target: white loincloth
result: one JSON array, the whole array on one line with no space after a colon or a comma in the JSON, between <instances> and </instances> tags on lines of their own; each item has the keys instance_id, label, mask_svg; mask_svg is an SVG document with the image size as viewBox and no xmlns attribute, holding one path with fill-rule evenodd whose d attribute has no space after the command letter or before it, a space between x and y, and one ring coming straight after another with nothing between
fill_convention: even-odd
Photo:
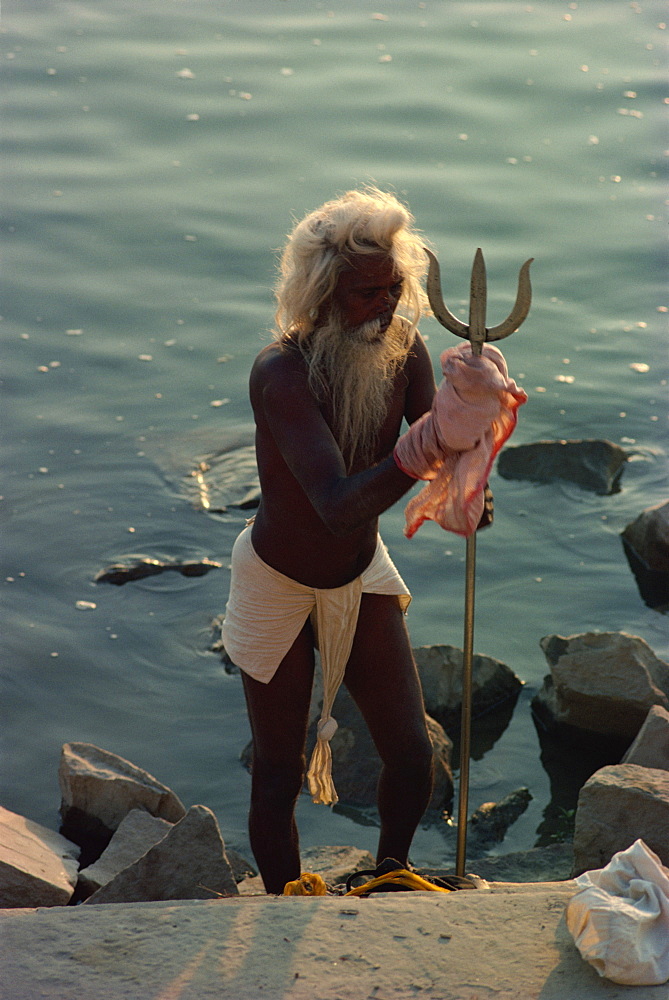
<instances>
[{"instance_id":1,"label":"white loincloth","mask_svg":"<svg viewBox=\"0 0 669 1000\"><path fill-rule=\"evenodd\" d=\"M300 584L267 565L253 549L250 525L240 533L233 547L230 594L222 627L222 638L226 651L233 663L256 680L268 684L310 615L317 635L323 675L324 696L317 741L308 773L310 790L315 801L333 805L338 799L331 778L331 755L329 742L338 726L330 713L336 694L343 679L355 632L362 593L396 595L404 612L412 600L409 591L390 558L386 547L379 537L373 560L358 578L339 588L319 589Z\"/></svg>"}]
</instances>

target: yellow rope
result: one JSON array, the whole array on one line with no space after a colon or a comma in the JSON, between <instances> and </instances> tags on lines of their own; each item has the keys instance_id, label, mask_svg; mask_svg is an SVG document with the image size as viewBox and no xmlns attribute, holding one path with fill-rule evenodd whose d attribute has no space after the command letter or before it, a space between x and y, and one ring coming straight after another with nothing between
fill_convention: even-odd
<instances>
[{"instance_id":1,"label":"yellow rope","mask_svg":"<svg viewBox=\"0 0 669 1000\"><path fill-rule=\"evenodd\" d=\"M417 874L404 869L399 869L372 879L364 884L345 893L346 896L360 896L364 895L378 886L389 884L400 885L412 890L423 891L449 892L453 890L438 886Z\"/></svg>"},{"instance_id":2,"label":"yellow rope","mask_svg":"<svg viewBox=\"0 0 669 1000\"><path fill-rule=\"evenodd\" d=\"M443 892L447 893L454 890L439 886L429 881L418 874L405 869L397 869L393 871L374 878L344 894L348 896L363 896L378 887L391 884L418 891ZM320 875L311 873L302 873L299 879L286 883L282 894L288 896L323 896L327 894L327 885Z\"/></svg>"}]
</instances>

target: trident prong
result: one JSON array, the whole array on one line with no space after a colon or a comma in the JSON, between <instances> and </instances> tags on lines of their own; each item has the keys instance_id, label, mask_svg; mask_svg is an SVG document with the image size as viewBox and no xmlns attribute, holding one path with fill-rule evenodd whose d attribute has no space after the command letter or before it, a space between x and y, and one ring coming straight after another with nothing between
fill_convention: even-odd
<instances>
[{"instance_id":1,"label":"trident prong","mask_svg":"<svg viewBox=\"0 0 669 1000\"><path fill-rule=\"evenodd\" d=\"M487 296L487 282L484 258L480 247L476 252L472 269L469 324L465 324L451 313L444 303L441 287L439 262L436 257L428 248L424 248L429 260L429 268L426 286L430 305L437 320L452 333L470 341L474 354L481 354L482 343L503 339L516 331L526 318L529 312L532 294L529 273L530 266L534 258L528 259L522 266L519 273L516 301L509 315L502 323L490 328L485 327Z\"/></svg>"},{"instance_id":2,"label":"trident prong","mask_svg":"<svg viewBox=\"0 0 669 1000\"><path fill-rule=\"evenodd\" d=\"M443 301L440 282L440 271L437 259L429 249L424 248L430 262L426 286L430 305L437 320L451 332L470 341L472 355L480 355L484 342L502 339L515 332L528 315L531 302L531 289L529 270L533 257L526 261L520 269L516 300L510 315L500 324L491 328L485 327L487 288L485 264L481 248L476 250L471 277L469 324L465 324L452 314ZM460 773L457 829L456 874L465 875L471 734L471 718L473 675L473 654L476 530L466 538L465 593L460 749Z\"/></svg>"}]
</instances>

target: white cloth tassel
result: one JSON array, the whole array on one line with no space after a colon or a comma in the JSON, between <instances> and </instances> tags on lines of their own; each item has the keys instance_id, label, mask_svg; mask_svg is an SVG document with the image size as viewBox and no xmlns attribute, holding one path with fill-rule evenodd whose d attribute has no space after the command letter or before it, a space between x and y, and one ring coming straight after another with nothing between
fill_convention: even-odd
<instances>
[{"instance_id":1,"label":"white cloth tassel","mask_svg":"<svg viewBox=\"0 0 669 1000\"><path fill-rule=\"evenodd\" d=\"M332 777L332 754L329 740L319 737L316 742L307 776L309 785L309 790L315 804L335 805L338 801L338 797Z\"/></svg>"},{"instance_id":2,"label":"white cloth tassel","mask_svg":"<svg viewBox=\"0 0 669 1000\"><path fill-rule=\"evenodd\" d=\"M361 579L357 578L344 587L316 591L316 615L318 646L320 651L324 693L321 717L318 724L316 743L307 774L310 792L315 803L333 805L339 800L332 777L332 755L330 742L337 728L336 720L330 714L338 690L343 680L356 629L362 591Z\"/></svg>"}]
</instances>

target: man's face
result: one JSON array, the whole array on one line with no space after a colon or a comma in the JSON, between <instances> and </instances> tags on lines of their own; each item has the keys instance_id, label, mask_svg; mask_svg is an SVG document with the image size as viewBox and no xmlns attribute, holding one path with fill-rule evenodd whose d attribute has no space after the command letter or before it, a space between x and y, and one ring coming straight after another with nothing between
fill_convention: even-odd
<instances>
[{"instance_id":1,"label":"man's face","mask_svg":"<svg viewBox=\"0 0 669 1000\"><path fill-rule=\"evenodd\" d=\"M402 280L395 270L393 260L386 254L361 255L355 259L352 265L340 274L330 305L338 315L345 327L352 330L370 323L378 323L374 339L381 340L390 325L402 292Z\"/></svg>"}]
</instances>

